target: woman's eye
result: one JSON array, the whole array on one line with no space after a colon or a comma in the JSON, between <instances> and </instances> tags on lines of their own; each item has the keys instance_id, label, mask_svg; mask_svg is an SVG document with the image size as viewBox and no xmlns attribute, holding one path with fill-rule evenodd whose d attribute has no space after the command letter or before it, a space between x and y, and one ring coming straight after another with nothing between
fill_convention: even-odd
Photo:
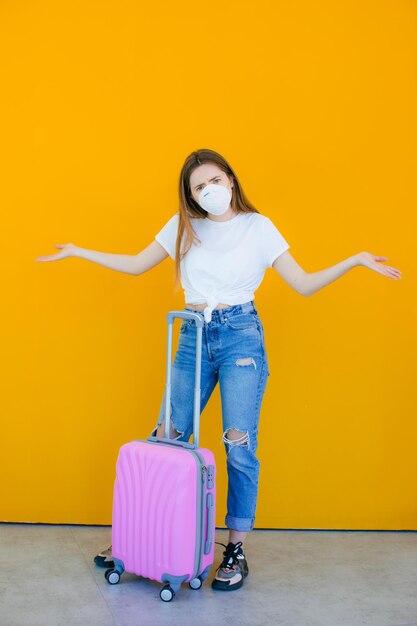
<instances>
[{"instance_id":1,"label":"woman's eye","mask_svg":"<svg viewBox=\"0 0 417 626\"><path fill-rule=\"evenodd\" d=\"M202 186L200 186L196 188L196 191L199 192L202 188ZM219 180L221 183L221 179L219 178L218 178L214 180L214 182L218 182Z\"/></svg>"}]
</instances>

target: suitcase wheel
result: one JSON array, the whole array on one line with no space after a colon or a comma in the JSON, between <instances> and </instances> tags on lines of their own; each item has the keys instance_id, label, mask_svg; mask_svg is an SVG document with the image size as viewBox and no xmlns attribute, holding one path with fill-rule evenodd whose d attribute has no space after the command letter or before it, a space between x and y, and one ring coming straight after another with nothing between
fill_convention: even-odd
<instances>
[{"instance_id":1,"label":"suitcase wheel","mask_svg":"<svg viewBox=\"0 0 417 626\"><path fill-rule=\"evenodd\" d=\"M120 579L120 575L118 571L113 569L107 569L105 573L105 577L109 584L115 584L119 583Z\"/></svg>"},{"instance_id":2,"label":"suitcase wheel","mask_svg":"<svg viewBox=\"0 0 417 626\"><path fill-rule=\"evenodd\" d=\"M163 601L168 602L172 600L175 594L175 591L169 586L171 585L166 585L161 589L160 593L160 597Z\"/></svg>"},{"instance_id":3,"label":"suitcase wheel","mask_svg":"<svg viewBox=\"0 0 417 626\"><path fill-rule=\"evenodd\" d=\"M201 577L199 576L189 581L189 587L192 589L196 590L201 588L203 582Z\"/></svg>"}]
</instances>

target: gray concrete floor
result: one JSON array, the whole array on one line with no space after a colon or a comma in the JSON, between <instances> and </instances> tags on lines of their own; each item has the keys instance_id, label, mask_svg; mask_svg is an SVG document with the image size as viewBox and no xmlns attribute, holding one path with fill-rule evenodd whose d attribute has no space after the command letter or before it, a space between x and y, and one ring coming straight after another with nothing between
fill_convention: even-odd
<instances>
[{"instance_id":1,"label":"gray concrete floor","mask_svg":"<svg viewBox=\"0 0 417 626\"><path fill-rule=\"evenodd\" d=\"M256 530L248 535L245 547L250 572L242 588L233 592L214 591L210 585L215 569L221 560L223 547L216 545L216 558L209 576L200 590L194 591L184 584L171 602L165 603L159 597L160 583L125 573L118 585L109 585L104 578L104 570L93 564L93 556L111 543L111 528L98 526L9 524L0 524L0 622L1 626L197 626L220 624L227 626L362 626L417 626L417 532L279 531ZM216 529L216 541L227 543L227 530Z\"/></svg>"}]
</instances>

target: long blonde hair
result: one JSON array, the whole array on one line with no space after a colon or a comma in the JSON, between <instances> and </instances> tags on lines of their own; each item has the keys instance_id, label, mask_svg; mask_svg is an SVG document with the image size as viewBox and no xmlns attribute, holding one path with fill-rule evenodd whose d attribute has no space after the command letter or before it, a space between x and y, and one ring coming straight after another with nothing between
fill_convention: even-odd
<instances>
[{"instance_id":1,"label":"long blonde hair","mask_svg":"<svg viewBox=\"0 0 417 626\"><path fill-rule=\"evenodd\" d=\"M194 242L200 242L192 226L190 218L204 219L209 214L192 197L190 186L190 177L193 170L203 163L214 163L232 179L233 187L231 206L235 212L240 213L259 212L247 198L235 173L224 157L215 151L208 149L198 149L190 154L186 159L181 170L179 180L179 218L175 260L175 289L180 287L180 263ZM185 232L184 246L181 250L181 243Z\"/></svg>"}]
</instances>

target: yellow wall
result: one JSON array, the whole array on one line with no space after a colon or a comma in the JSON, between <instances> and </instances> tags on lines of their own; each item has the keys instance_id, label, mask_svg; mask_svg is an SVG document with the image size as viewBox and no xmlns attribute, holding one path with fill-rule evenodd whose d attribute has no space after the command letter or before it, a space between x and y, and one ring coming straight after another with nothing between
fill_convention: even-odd
<instances>
[{"instance_id":1,"label":"yellow wall","mask_svg":"<svg viewBox=\"0 0 417 626\"><path fill-rule=\"evenodd\" d=\"M134 254L143 249L177 209L177 180L184 158L195 148L209 147L225 155L235 169L249 198L261 212L271 218L291 244L291 254L307 272L319 271L363 250L390 257L388 263L402 270L404 279L395 281L364 268L356 268L310 298L301 297L270 269L255 299L264 326L271 372L262 408L259 449L261 468L257 528L417 529L416 402L415 363L416 345L415 220L417 6L408 0L288 2L175 2L93 1L45 2L2 2L0 10L0 50L3 61L1 109L2 130L1 317L1 521L110 524L115 462L119 447L128 440L146 438L155 422L163 392L165 372L166 311L184 307L183 292L173 292L173 262L169 259L142 277L119 273L77 258L38 264L35 257L56 252L55 244L71 241L80 247L109 252ZM202 417L202 444L215 450L218 466L218 525L225 525L226 476L218 387Z\"/></svg>"}]
</instances>

